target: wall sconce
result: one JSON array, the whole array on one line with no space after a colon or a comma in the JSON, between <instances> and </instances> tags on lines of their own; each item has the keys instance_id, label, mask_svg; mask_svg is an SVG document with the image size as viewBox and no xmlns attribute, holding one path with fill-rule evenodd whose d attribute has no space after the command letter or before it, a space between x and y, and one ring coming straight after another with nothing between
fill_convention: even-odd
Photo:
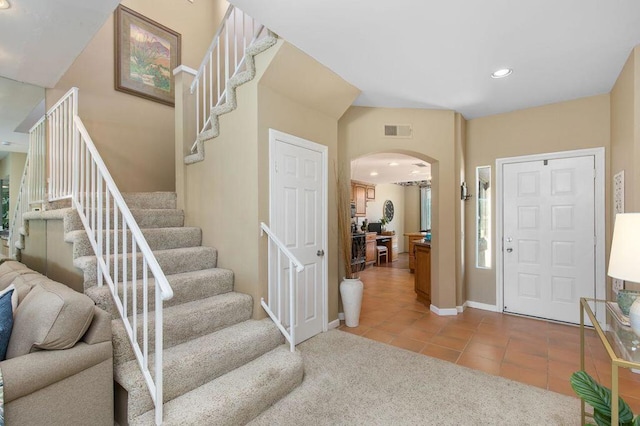
<instances>
[{"instance_id":1,"label":"wall sconce","mask_svg":"<svg viewBox=\"0 0 640 426\"><path fill-rule=\"evenodd\" d=\"M468 193L468 188L466 184L466 182L462 182L461 187L460 196L461 200L466 201L470 199L471 198L471 194Z\"/></svg>"}]
</instances>

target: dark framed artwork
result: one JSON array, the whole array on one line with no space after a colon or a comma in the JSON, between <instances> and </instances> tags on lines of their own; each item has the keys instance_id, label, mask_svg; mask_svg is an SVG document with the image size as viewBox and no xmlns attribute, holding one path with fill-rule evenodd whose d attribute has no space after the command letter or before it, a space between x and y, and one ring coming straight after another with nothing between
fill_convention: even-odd
<instances>
[{"instance_id":1,"label":"dark framed artwork","mask_svg":"<svg viewBox=\"0 0 640 426\"><path fill-rule=\"evenodd\" d=\"M124 92L168 105L174 106L175 98L174 80L172 71L180 64L181 35L174 31L120 4L115 11L115 89Z\"/></svg>"}]
</instances>

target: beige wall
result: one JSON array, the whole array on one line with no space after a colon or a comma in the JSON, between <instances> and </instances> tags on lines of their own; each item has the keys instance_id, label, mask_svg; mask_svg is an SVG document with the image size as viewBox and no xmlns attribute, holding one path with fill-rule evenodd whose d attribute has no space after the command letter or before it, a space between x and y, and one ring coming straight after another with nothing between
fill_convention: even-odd
<instances>
[{"instance_id":1,"label":"beige wall","mask_svg":"<svg viewBox=\"0 0 640 426\"><path fill-rule=\"evenodd\" d=\"M404 222L405 232L420 232L420 188L417 186L407 186L405 190ZM405 250L408 249L406 241L405 244Z\"/></svg>"},{"instance_id":2,"label":"beige wall","mask_svg":"<svg viewBox=\"0 0 640 426\"><path fill-rule=\"evenodd\" d=\"M9 223L11 223L18 196L20 190L20 186L26 160L26 153L10 152L7 156L0 161L0 179L9 179Z\"/></svg>"},{"instance_id":3,"label":"beige wall","mask_svg":"<svg viewBox=\"0 0 640 426\"><path fill-rule=\"evenodd\" d=\"M379 222L383 215L383 205L386 200L392 201L394 205L394 218L386 227L387 231L394 231L399 237L399 252L407 251L404 247L404 239L403 234L405 231L405 225L404 221L405 215L405 187L394 184L378 184L376 187L376 199L367 202L367 218L369 222Z\"/></svg>"},{"instance_id":4,"label":"beige wall","mask_svg":"<svg viewBox=\"0 0 640 426\"><path fill-rule=\"evenodd\" d=\"M114 20L111 16L53 89L46 89L47 108L51 106L72 86L79 87L79 114L118 186L123 192L140 191L173 191L175 186L174 161L174 108L155 102L114 90ZM225 0L198 1L194 2L167 0L123 0L122 4L181 34L182 38L182 64L197 69L210 43L227 6Z\"/></svg>"},{"instance_id":5,"label":"beige wall","mask_svg":"<svg viewBox=\"0 0 640 426\"><path fill-rule=\"evenodd\" d=\"M625 212L640 212L640 197L637 193L637 188L640 188L640 119L638 115L640 100L640 47L636 47L631 52L613 87L610 95L611 107L611 168L610 177L624 170L625 184ZM640 284L627 283L625 287L640 289ZM611 217L611 228L612 230L615 218ZM610 237L608 239L607 249L610 243Z\"/></svg>"},{"instance_id":6,"label":"beige wall","mask_svg":"<svg viewBox=\"0 0 640 426\"><path fill-rule=\"evenodd\" d=\"M431 163L433 180L432 195L433 204L432 225L433 229L432 238L432 304L439 308L456 308L456 295L457 269L455 264L456 254L456 236L459 225L456 221L456 210L460 208L459 191L459 175L456 171L456 114L451 111L442 111L418 109L399 109L352 107L341 118L339 124L339 145L341 165L348 169L352 160L362 156L383 152L400 153L412 156ZM413 130L413 138L389 139L382 134L383 124L411 123Z\"/></svg>"},{"instance_id":7,"label":"beige wall","mask_svg":"<svg viewBox=\"0 0 640 426\"><path fill-rule=\"evenodd\" d=\"M184 167L186 195L185 200L187 223L203 227L203 244L219 247L219 266L234 270L236 290L252 295L254 299L254 316L259 318L265 315L259 304L260 298L267 295L267 240L259 235L259 221L269 224L269 129L272 128L328 147L328 246L326 250L328 263L328 296L329 322L338 318L338 292L339 276L338 267L334 165L337 160L338 118L359 92L330 71L288 43L280 41L276 46L256 57L257 74L255 79L238 89L237 110L220 118L220 136L205 143L205 161Z\"/></svg>"},{"instance_id":8,"label":"beige wall","mask_svg":"<svg viewBox=\"0 0 640 426\"><path fill-rule=\"evenodd\" d=\"M495 161L500 158L600 147L605 147L606 181L607 195L606 202L609 207L610 182L608 165L610 153L610 96L607 94L471 120L467 121L466 169L467 183L474 183L476 167L489 165L492 169L491 182L496 182ZM491 269L477 269L475 265L476 259L474 249L475 239L475 196L468 203L466 226L466 300L492 305L496 304L496 285L495 262ZM494 213L492 217L492 230L496 226ZM494 243L493 260L497 254L495 248L500 245ZM611 209L606 208L607 224ZM491 205L495 213L495 195ZM474 188L475 184L470 184L469 188ZM608 226L605 234L609 235Z\"/></svg>"}]
</instances>

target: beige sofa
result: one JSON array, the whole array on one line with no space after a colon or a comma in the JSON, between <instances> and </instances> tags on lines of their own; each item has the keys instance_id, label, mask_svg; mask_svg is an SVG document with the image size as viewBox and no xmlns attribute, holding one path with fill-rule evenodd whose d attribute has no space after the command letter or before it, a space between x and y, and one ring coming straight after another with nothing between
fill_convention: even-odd
<instances>
[{"instance_id":1,"label":"beige sofa","mask_svg":"<svg viewBox=\"0 0 640 426\"><path fill-rule=\"evenodd\" d=\"M8 426L19 425L113 425L113 356L111 334L111 318L107 313L96 307L90 298L31 270L21 263L13 261L4 261L0 266L0 291L14 283L18 297L18 306L14 313L14 323L7 351L7 359L0 363L0 367L4 380L4 406L5 422Z\"/></svg>"}]
</instances>

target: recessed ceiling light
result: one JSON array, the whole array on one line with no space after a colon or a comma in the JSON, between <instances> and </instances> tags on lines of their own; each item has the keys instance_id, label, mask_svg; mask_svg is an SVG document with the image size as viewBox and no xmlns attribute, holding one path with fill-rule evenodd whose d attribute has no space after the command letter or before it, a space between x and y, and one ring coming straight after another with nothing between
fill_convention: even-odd
<instances>
[{"instance_id":1,"label":"recessed ceiling light","mask_svg":"<svg viewBox=\"0 0 640 426\"><path fill-rule=\"evenodd\" d=\"M509 68L505 68L494 71L491 75L492 78L497 79L506 77L512 74L513 70Z\"/></svg>"},{"instance_id":2,"label":"recessed ceiling light","mask_svg":"<svg viewBox=\"0 0 640 426\"><path fill-rule=\"evenodd\" d=\"M411 174L418 174L421 172L418 170L415 170L411 171Z\"/></svg>"},{"instance_id":3,"label":"recessed ceiling light","mask_svg":"<svg viewBox=\"0 0 640 426\"><path fill-rule=\"evenodd\" d=\"M394 167L392 166L397 166L400 164L396 162L391 162L387 165Z\"/></svg>"},{"instance_id":4,"label":"recessed ceiling light","mask_svg":"<svg viewBox=\"0 0 640 426\"><path fill-rule=\"evenodd\" d=\"M8 0L0 0L0 9L6 9L10 8L10 2L9 4Z\"/></svg>"},{"instance_id":5,"label":"recessed ceiling light","mask_svg":"<svg viewBox=\"0 0 640 426\"><path fill-rule=\"evenodd\" d=\"M377 176L378 174L378 172L374 172L376 171L372 172L371 171L370 176Z\"/></svg>"}]
</instances>

